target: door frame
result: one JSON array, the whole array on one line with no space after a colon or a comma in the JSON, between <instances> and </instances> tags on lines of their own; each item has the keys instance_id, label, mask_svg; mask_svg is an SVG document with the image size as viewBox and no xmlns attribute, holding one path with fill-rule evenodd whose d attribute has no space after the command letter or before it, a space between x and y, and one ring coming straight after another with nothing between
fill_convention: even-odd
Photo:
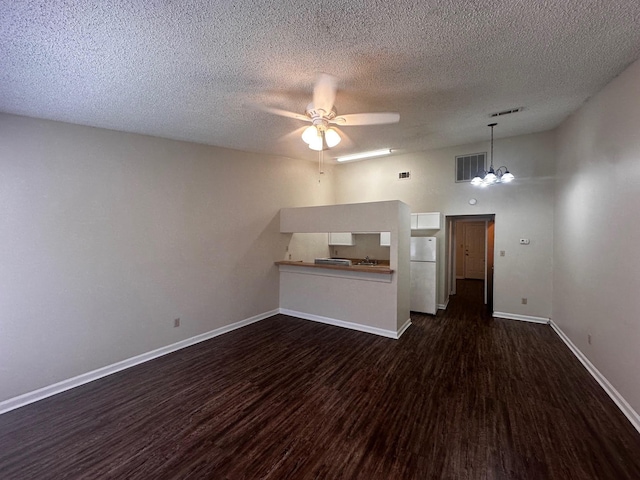
<instances>
[{"instance_id":1,"label":"door frame","mask_svg":"<svg viewBox=\"0 0 640 480\"><path fill-rule=\"evenodd\" d=\"M484 286L484 303L492 312L494 300L493 279L495 236L495 214L481 214L474 215L446 216L446 233L447 237L446 246L447 250L446 255L446 280L448 295L456 295L456 230L457 222L462 222L483 221L485 224L485 263Z\"/></svg>"}]
</instances>

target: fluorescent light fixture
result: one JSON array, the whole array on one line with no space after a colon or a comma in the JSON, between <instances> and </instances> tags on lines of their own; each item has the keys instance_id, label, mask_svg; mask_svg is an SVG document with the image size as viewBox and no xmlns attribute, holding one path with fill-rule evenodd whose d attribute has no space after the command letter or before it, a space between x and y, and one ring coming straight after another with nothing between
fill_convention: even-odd
<instances>
[{"instance_id":1,"label":"fluorescent light fixture","mask_svg":"<svg viewBox=\"0 0 640 480\"><path fill-rule=\"evenodd\" d=\"M391 150L392 149L388 148L383 149L365 152L349 155L338 157L335 159L339 162L344 162L351 161L368 158L382 156L391 154Z\"/></svg>"}]
</instances>

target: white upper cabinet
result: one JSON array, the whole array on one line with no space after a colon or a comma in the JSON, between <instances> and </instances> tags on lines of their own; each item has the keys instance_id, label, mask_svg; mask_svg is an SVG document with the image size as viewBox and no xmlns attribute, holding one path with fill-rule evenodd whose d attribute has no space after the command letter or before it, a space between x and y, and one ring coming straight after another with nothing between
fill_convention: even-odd
<instances>
[{"instance_id":1,"label":"white upper cabinet","mask_svg":"<svg viewBox=\"0 0 640 480\"><path fill-rule=\"evenodd\" d=\"M441 229L441 212L429 212L427 213L411 213L411 230L437 230Z\"/></svg>"},{"instance_id":2,"label":"white upper cabinet","mask_svg":"<svg viewBox=\"0 0 640 480\"><path fill-rule=\"evenodd\" d=\"M348 232L330 232L329 235L329 242L328 240L329 245L344 246L351 246L355 245L354 237L352 233Z\"/></svg>"},{"instance_id":3,"label":"white upper cabinet","mask_svg":"<svg viewBox=\"0 0 640 480\"><path fill-rule=\"evenodd\" d=\"M391 232L380 232L380 245L383 246L390 246L391 244Z\"/></svg>"}]
</instances>

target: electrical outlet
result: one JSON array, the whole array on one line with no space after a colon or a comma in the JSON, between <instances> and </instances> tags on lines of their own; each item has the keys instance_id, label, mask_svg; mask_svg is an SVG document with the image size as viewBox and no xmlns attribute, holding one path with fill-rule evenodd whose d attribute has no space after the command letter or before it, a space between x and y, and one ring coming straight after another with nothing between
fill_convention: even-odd
<instances>
[{"instance_id":1,"label":"electrical outlet","mask_svg":"<svg viewBox=\"0 0 640 480\"><path fill-rule=\"evenodd\" d=\"M593 343L591 341L591 334L588 334L588 344L589 344Z\"/></svg>"},{"instance_id":2,"label":"electrical outlet","mask_svg":"<svg viewBox=\"0 0 640 480\"><path fill-rule=\"evenodd\" d=\"M174 328L179 327L180 325L180 318L175 318L174 321Z\"/></svg>"},{"instance_id":3,"label":"electrical outlet","mask_svg":"<svg viewBox=\"0 0 640 480\"><path fill-rule=\"evenodd\" d=\"M285 248L285 252L288 252L289 251L289 247L288 244Z\"/></svg>"},{"instance_id":4,"label":"electrical outlet","mask_svg":"<svg viewBox=\"0 0 640 480\"><path fill-rule=\"evenodd\" d=\"M292 258L292 254L289 254L288 257L290 261Z\"/></svg>"},{"instance_id":5,"label":"electrical outlet","mask_svg":"<svg viewBox=\"0 0 640 480\"><path fill-rule=\"evenodd\" d=\"M500 251L500 256L503 257L504 257L506 252L503 250Z\"/></svg>"},{"instance_id":6,"label":"electrical outlet","mask_svg":"<svg viewBox=\"0 0 640 480\"><path fill-rule=\"evenodd\" d=\"M527 298L522 298L521 301L522 304L525 305L527 304L528 300Z\"/></svg>"}]
</instances>

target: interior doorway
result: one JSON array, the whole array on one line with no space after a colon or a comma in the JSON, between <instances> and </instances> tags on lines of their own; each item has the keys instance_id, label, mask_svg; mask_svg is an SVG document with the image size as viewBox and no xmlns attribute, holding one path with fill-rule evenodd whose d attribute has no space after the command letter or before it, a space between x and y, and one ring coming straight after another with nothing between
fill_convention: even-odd
<instances>
[{"instance_id":1,"label":"interior doorway","mask_svg":"<svg viewBox=\"0 0 640 480\"><path fill-rule=\"evenodd\" d=\"M456 294L457 280L482 281L484 303L489 311L493 312L493 283L495 214L463 216L447 216L447 223L447 285L450 296Z\"/></svg>"}]
</instances>

